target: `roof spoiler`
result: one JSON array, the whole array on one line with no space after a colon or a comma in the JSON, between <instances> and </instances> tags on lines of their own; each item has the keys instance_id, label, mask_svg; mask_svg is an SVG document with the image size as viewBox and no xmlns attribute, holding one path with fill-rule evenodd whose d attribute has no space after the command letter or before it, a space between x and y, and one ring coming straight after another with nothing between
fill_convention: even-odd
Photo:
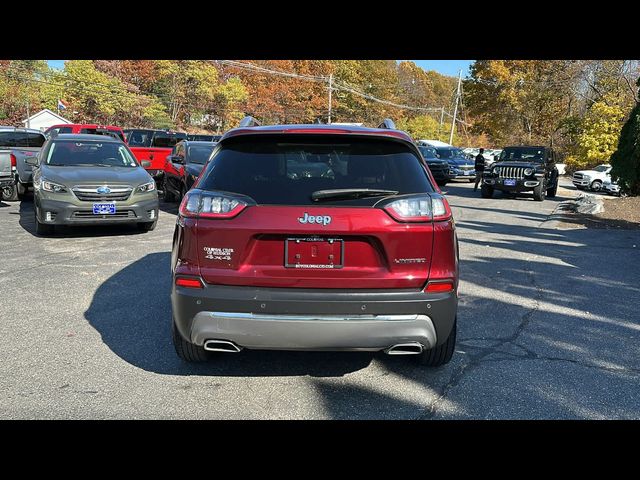
<instances>
[{"instance_id":1,"label":"roof spoiler","mask_svg":"<svg viewBox=\"0 0 640 480\"><path fill-rule=\"evenodd\" d=\"M260 122L257 121L254 117L250 116L245 116L241 121L239 125L239 127L247 127L260 126Z\"/></svg>"},{"instance_id":2,"label":"roof spoiler","mask_svg":"<svg viewBox=\"0 0 640 480\"><path fill-rule=\"evenodd\" d=\"M395 130L396 128L395 124L391 119L387 118L382 121L382 123L376 128L379 128Z\"/></svg>"}]
</instances>

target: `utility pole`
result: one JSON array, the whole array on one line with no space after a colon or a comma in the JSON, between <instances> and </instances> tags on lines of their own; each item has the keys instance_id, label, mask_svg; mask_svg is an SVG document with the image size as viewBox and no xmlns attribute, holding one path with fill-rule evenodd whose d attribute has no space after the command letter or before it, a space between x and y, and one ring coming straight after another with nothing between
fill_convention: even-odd
<instances>
[{"instance_id":1,"label":"utility pole","mask_svg":"<svg viewBox=\"0 0 640 480\"><path fill-rule=\"evenodd\" d=\"M328 107L328 124L331 124L332 102L332 82L333 76L331 73L329 76L329 86Z\"/></svg>"},{"instance_id":2,"label":"utility pole","mask_svg":"<svg viewBox=\"0 0 640 480\"><path fill-rule=\"evenodd\" d=\"M444 116L444 106L442 106L441 109L440 121L439 134L439 141L442 137L442 131Z\"/></svg>"},{"instance_id":3,"label":"utility pole","mask_svg":"<svg viewBox=\"0 0 640 480\"><path fill-rule=\"evenodd\" d=\"M452 144L453 140L456 119L459 99L460 95L461 81L462 70L459 70L459 77L457 87L455 102L454 112L453 116L451 129L449 143Z\"/></svg>"},{"instance_id":4,"label":"utility pole","mask_svg":"<svg viewBox=\"0 0 640 480\"><path fill-rule=\"evenodd\" d=\"M29 97L27 93L26 103L27 111L27 123L26 128L30 128L30 112Z\"/></svg>"}]
</instances>

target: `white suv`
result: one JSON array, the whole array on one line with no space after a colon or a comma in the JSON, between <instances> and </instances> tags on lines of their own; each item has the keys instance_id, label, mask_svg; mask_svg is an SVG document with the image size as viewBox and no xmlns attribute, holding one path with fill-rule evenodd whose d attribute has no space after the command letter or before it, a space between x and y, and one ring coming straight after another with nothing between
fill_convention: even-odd
<instances>
[{"instance_id":1,"label":"white suv","mask_svg":"<svg viewBox=\"0 0 640 480\"><path fill-rule=\"evenodd\" d=\"M602 164L591 170L582 170L574 173L572 179L573 184L579 189L589 189L594 191L598 191L602 190L603 183L607 180L611 180L610 174L612 167L608 164Z\"/></svg>"}]
</instances>

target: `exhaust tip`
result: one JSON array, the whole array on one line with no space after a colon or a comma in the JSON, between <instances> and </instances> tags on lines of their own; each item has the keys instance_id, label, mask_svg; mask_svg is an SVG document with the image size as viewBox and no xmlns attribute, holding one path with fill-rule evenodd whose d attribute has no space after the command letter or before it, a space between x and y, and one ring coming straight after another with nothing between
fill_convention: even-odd
<instances>
[{"instance_id":1,"label":"exhaust tip","mask_svg":"<svg viewBox=\"0 0 640 480\"><path fill-rule=\"evenodd\" d=\"M232 342L223 340L206 340L203 346L206 351L219 352L232 353L236 353L240 352L242 348Z\"/></svg>"},{"instance_id":2,"label":"exhaust tip","mask_svg":"<svg viewBox=\"0 0 640 480\"><path fill-rule=\"evenodd\" d=\"M424 349L423 345L418 342L408 342L394 345L385 350L385 353L389 355L413 355L422 353Z\"/></svg>"}]
</instances>

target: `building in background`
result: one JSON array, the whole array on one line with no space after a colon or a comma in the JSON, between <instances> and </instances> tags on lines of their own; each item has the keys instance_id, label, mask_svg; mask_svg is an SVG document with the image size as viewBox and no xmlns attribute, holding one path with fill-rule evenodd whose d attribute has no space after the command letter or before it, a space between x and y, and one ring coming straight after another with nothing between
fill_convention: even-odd
<instances>
[{"instance_id":1,"label":"building in background","mask_svg":"<svg viewBox=\"0 0 640 480\"><path fill-rule=\"evenodd\" d=\"M44 109L37 113L36 113L23 121L23 125L27 128L36 129L43 131L49 127L58 124L68 124L72 122L55 113L48 109Z\"/></svg>"}]
</instances>

